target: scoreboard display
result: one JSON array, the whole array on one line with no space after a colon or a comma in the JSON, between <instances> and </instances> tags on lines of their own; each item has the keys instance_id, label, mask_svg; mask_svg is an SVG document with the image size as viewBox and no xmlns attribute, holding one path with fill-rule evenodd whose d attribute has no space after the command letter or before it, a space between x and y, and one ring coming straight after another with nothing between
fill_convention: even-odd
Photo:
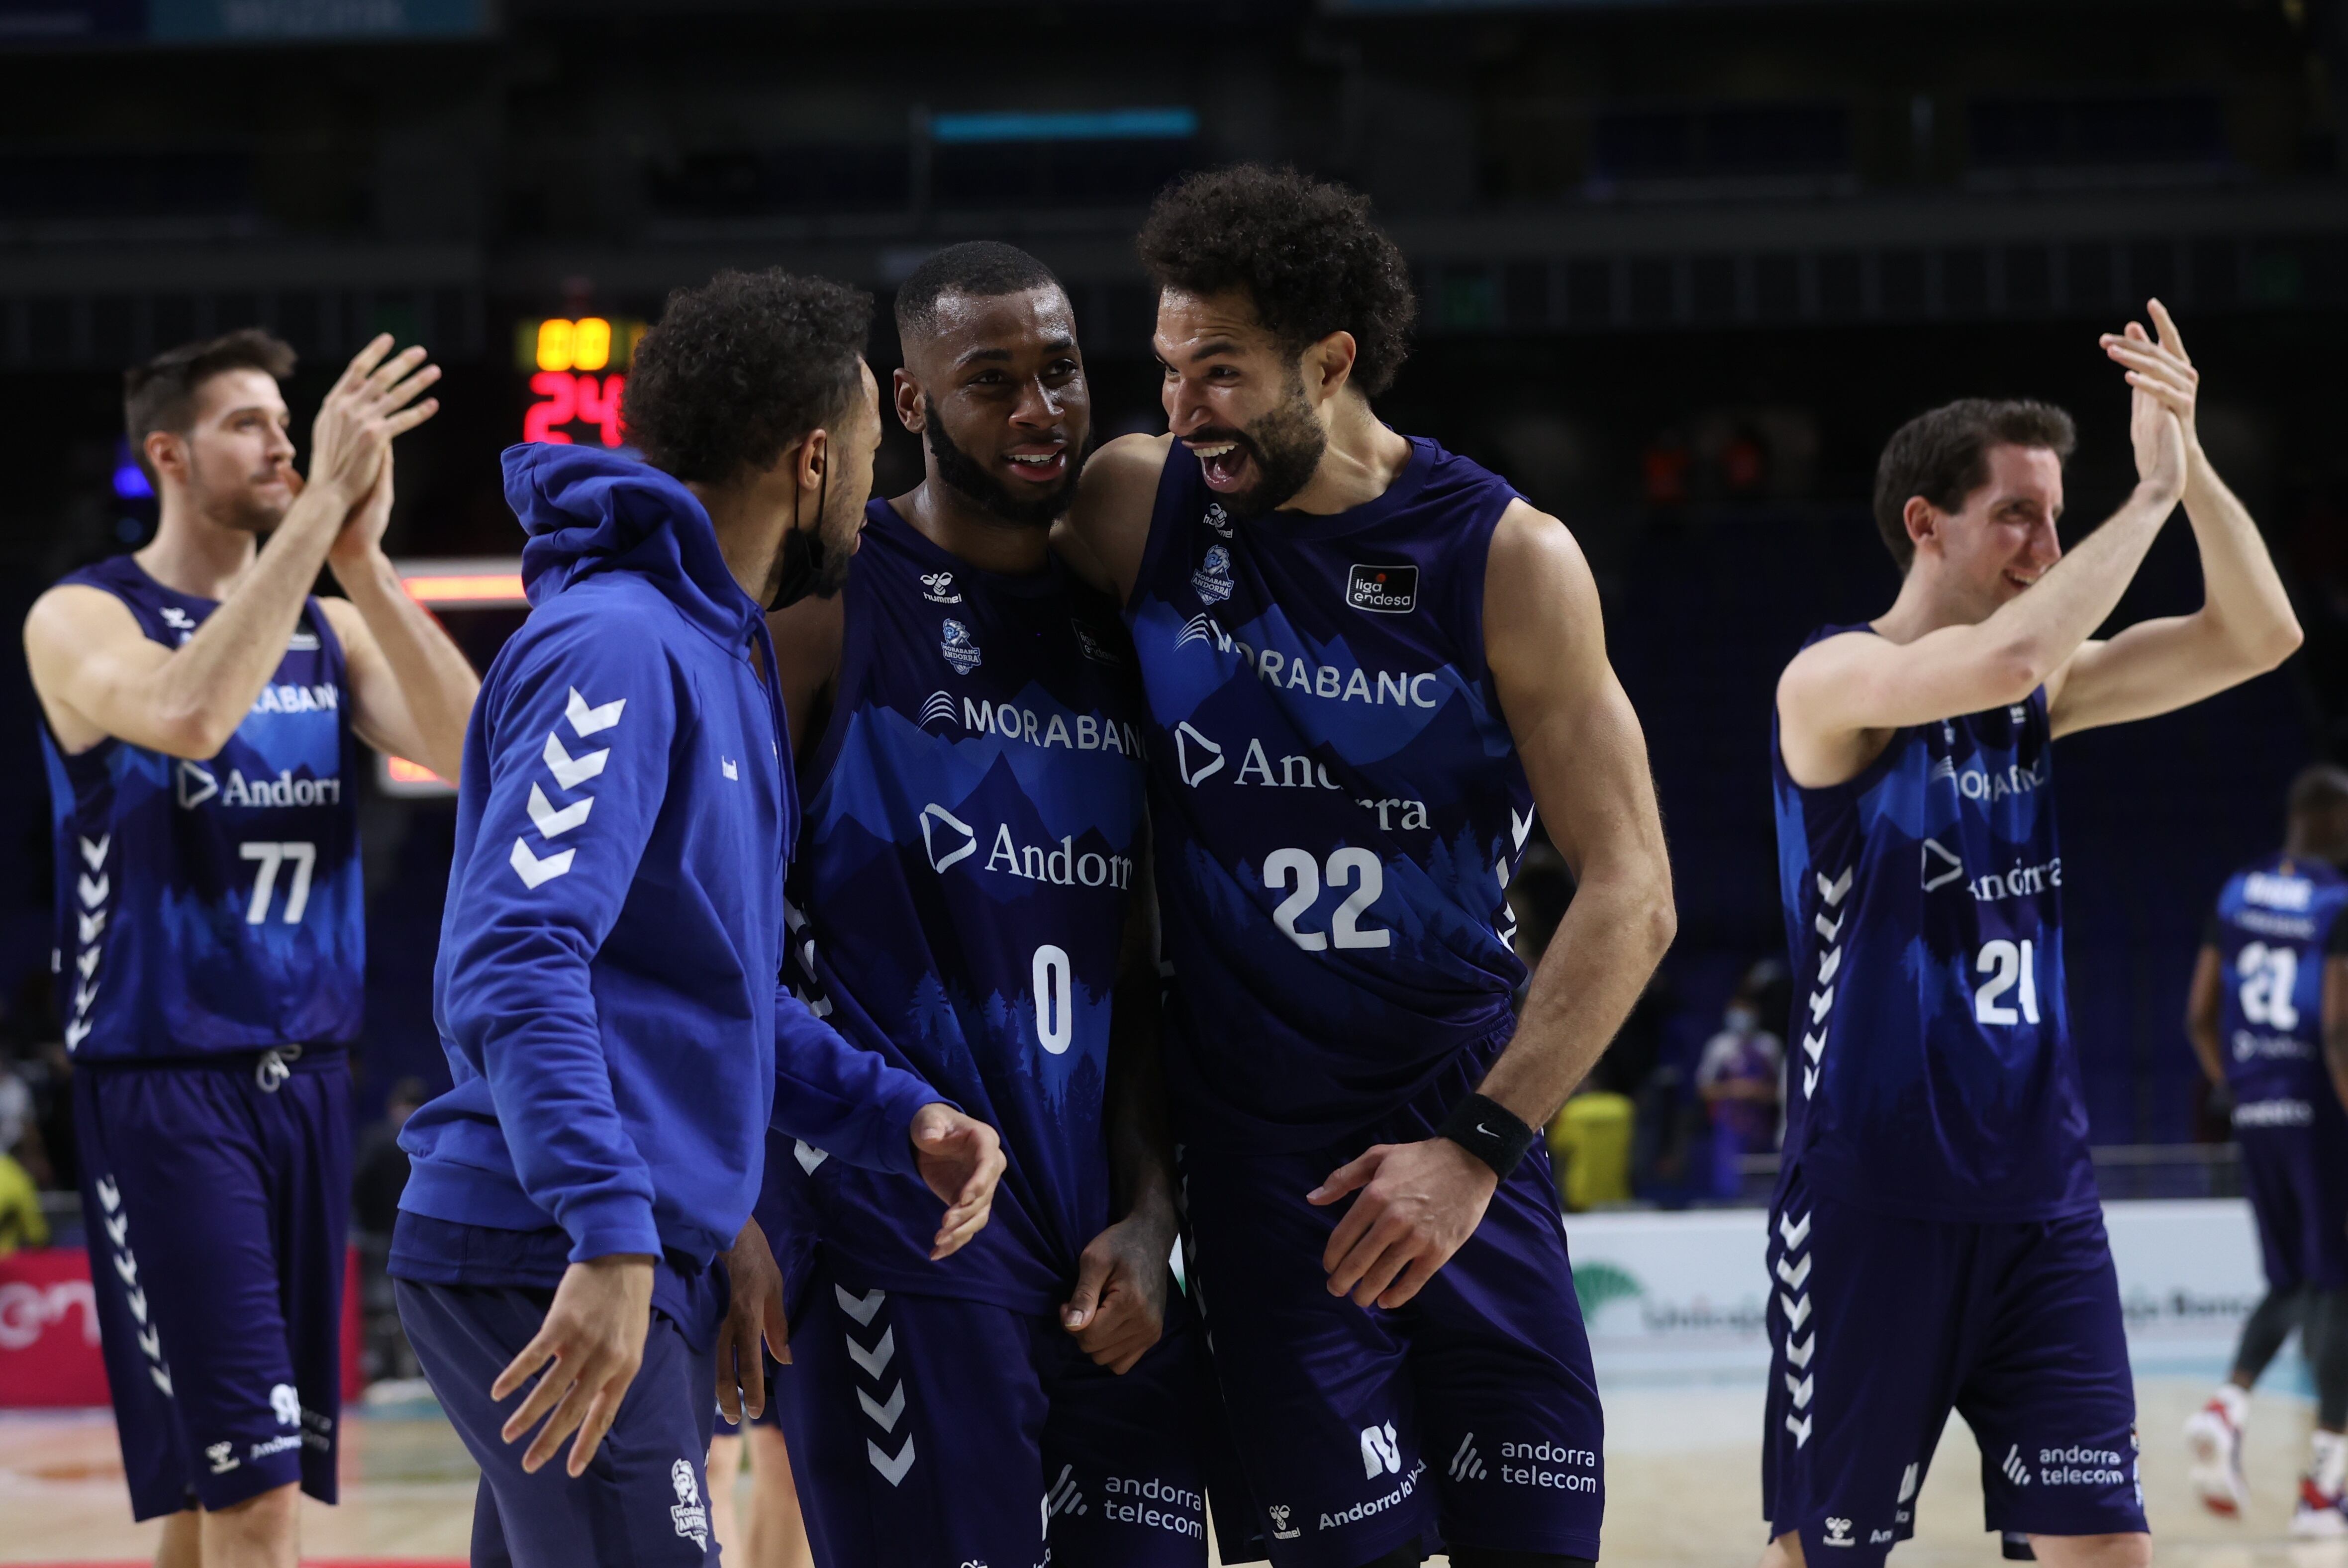
<instances>
[{"instance_id":1,"label":"scoreboard display","mask_svg":"<svg viewBox=\"0 0 2348 1568\"><path fill-rule=\"evenodd\" d=\"M624 444L620 415L627 371L636 346L648 327L642 320L590 316L524 320L518 325L515 341L517 368L526 375L532 400L524 414L521 438L524 442L589 443L617 449Z\"/></svg>"}]
</instances>

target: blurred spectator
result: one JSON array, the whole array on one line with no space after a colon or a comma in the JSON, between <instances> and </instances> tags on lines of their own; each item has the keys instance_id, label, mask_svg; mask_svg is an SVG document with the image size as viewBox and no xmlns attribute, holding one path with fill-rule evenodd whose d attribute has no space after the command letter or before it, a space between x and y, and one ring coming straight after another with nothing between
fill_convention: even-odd
<instances>
[{"instance_id":1,"label":"blurred spectator","mask_svg":"<svg viewBox=\"0 0 2348 1568\"><path fill-rule=\"evenodd\" d=\"M0 1053L0 1155L10 1156L21 1166L36 1189L49 1189L57 1184L42 1130L44 1117L41 1098L33 1086L43 1075L38 1068L22 1069L9 1054Z\"/></svg>"},{"instance_id":2,"label":"blurred spectator","mask_svg":"<svg viewBox=\"0 0 2348 1568\"><path fill-rule=\"evenodd\" d=\"M1595 1076L1570 1099L1548 1130L1548 1143L1557 1165L1560 1196L1568 1212L1581 1212L1601 1205L1628 1202L1632 1195L1630 1171L1635 1107L1630 1097L1599 1086Z\"/></svg>"},{"instance_id":3,"label":"blurred spectator","mask_svg":"<svg viewBox=\"0 0 2348 1568\"><path fill-rule=\"evenodd\" d=\"M1695 1083L1709 1119L1712 1137L1712 1196L1733 1200L1742 1193L1741 1163L1746 1156L1775 1151L1781 1135L1785 1053L1781 1038L1762 1027L1763 995L1782 972L1783 965L1766 960L1747 974L1725 1009L1723 1028L1705 1044L1695 1074Z\"/></svg>"},{"instance_id":4,"label":"blurred spectator","mask_svg":"<svg viewBox=\"0 0 2348 1568\"><path fill-rule=\"evenodd\" d=\"M37 1191L24 1166L5 1153L0 1153L0 1256L5 1256L22 1247L38 1247L49 1244L49 1229L40 1205Z\"/></svg>"}]
</instances>

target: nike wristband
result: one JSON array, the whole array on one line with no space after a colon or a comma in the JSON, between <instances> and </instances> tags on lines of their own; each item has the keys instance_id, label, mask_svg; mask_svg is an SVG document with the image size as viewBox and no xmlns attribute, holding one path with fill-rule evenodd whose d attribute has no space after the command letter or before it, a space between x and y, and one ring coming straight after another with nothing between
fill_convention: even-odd
<instances>
[{"instance_id":1,"label":"nike wristband","mask_svg":"<svg viewBox=\"0 0 2348 1568\"><path fill-rule=\"evenodd\" d=\"M1538 1140L1539 1132L1499 1104L1482 1094L1471 1094L1456 1105L1437 1130L1437 1135L1456 1142L1493 1170L1502 1181L1510 1176Z\"/></svg>"}]
</instances>

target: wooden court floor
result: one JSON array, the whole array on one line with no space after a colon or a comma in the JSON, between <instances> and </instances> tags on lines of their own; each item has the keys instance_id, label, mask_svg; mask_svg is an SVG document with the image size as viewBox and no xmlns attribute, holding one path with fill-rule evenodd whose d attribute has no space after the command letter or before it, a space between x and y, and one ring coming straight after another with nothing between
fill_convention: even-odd
<instances>
[{"instance_id":1,"label":"wooden court floor","mask_svg":"<svg viewBox=\"0 0 2348 1568\"><path fill-rule=\"evenodd\" d=\"M1762 1387L1753 1383L1673 1387L1624 1387L1607 1390L1609 1503L1603 1559L1612 1568L1750 1568L1760 1544L1757 1435ZM2203 1381L2162 1377L2139 1382L2146 1486L2158 1562L2198 1568L2348 1568L2348 1543L2292 1544L2285 1530L2311 1415L2305 1401L2276 1394L2256 1400L2249 1450L2252 1505L2247 1518L2233 1524L2206 1516L2187 1494L2178 1428L2208 1390ZM469 1537L475 1470L455 1438L436 1416L355 1414L345 1431L344 1504L335 1509L305 1503L304 1558L414 1563L461 1561ZM151 1556L155 1529L129 1523L110 1420L102 1411L0 1415L0 1563L130 1563ZM1981 1532L1977 1450L1962 1423L1952 1422L1921 1495L1918 1536L1893 1555L1902 1568L1991 1567L2000 1562L1994 1541Z\"/></svg>"}]
</instances>

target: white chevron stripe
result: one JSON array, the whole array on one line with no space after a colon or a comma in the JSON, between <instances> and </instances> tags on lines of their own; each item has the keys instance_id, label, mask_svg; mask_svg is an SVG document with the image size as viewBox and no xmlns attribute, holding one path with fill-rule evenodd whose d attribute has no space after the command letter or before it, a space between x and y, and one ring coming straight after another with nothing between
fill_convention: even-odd
<instances>
[{"instance_id":1,"label":"white chevron stripe","mask_svg":"<svg viewBox=\"0 0 2348 1568\"><path fill-rule=\"evenodd\" d=\"M1816 874L1818 893L1829 907L1838 906L1851 887L1853 871L1847 868L1838 880L1830 883L1822 873Z\"/></svg>"},{"instance_id":2,"label":"white chevron stripe","mask_svg":"<svg viewBox=\"0 0 2348 1568\"><path fill-rule=\"evenodd\" d=\"M856 1391L859 1402L864 1413L872 1419L886 1432L893 1432L894 1426L905 1405L904 1385L901 1379L895 1386L885 1403L876 1401L860 1388Z\"/></svg>"},{"instance_id":3,"label":"white chevron stripe","mask_svg":"<svg viewBox=\"0 0 2348 1568\"><path fill-rule=\"evenodd\" d=\"M1809 1000L1809 1008L1813 1024L1819 1022L1832 1007L1834 992L1830 985L1818 992L1815 992Z\"/></svg>"},{"instance_id":4,"label":"white chevron stripe","mask_svg":"<svg viewBox=\"0 0 2348 1568\"><path fill-rule=\"evenodd\" d=\"M67 1023L64 1031L65 1043L68 1052L74 1051L91 1031L93 1026L85 1021L72 1021Z\"/></svg>"},{"instance_id":5,"label":"white chevron stripe","mask_svg":"<svg viewBox=\"0 0 2348 1568\"><path fill-rule=\"evenodd\" d=\"M1806 1368L1815 1354L1817 1339L1815 1332L1810 1338L1797 1342L1789 1336L1786 1343L1785 1355L1787 1361L1796 1368Z\"/></svg>"},{"instance_id":6,"label":"white chevron stripe","mask_svg":"<svg viewBox=\"0 0 2348 1568\"><path fill-rule=\"evenodd\" d=\"M79 851L88 867L92 871L99 870L106 858L110 845L110 833L102 836L94 842L87 837L80 837L78 841Z\"/></svg>"},{"instance_id":7,"label":"white chevron stripe","mask_svg":"<svg viewBox=\"0 0 2348 1568\"><path fill-rule=\"evenodd\" d=\"M566 849L541 859L531 851L525 841L518 837L514 841L509 861L527 888L534 890L547 882L564 875L571 870L576 853L575 850Z\"/></svg>"},{"instance_id":8,"label":"white chevron stripe","mask_svg":"<svg viewBox=\"0 0 2348 1568\"><path fill-rule=\"evenodd\" d=\"M1838 970L1842 950L1838 946L1829 949L1821 956L1818 978L1818 982L1823 985L1832 980Z\"/></svg>"},{"instance_id":9,"label":"white chevron stripe","mask_svg":"<svg viewBox=\"0 0 2348 1568\"><path fill-rule=\"evenodd\" d=\"M542 755L542 758L562 789L571 789L603 772L609 755L608 747L574 758L561 744L557 734L550 733Z\"/></svg>"},{"instance_id":10,"label":"white chevron stripe","mask_svg":"<svg viewBox=\"0 0 2348 1568\"><path fill-rule=\"evenodd\" d=\"M1823 913L1814 915L1814 926L1824 939L1830 943L1838 939L1840 926L1848 915L1839 915L1829 924Z\"/></svg>"},{"instance_id":11,"label":"white chevron stripe","mask_svg":"<svg viewBox=\"0 0 2348 1568\"><path fill-rule=\"evenodd\" d=\"M1805 1416L1797 1420L1789 1413L1785 1418L1785 1429L1794 1436L1797 1449L1806 1445L1812 1429L1813 1417Z\"/></svg>"},{"instance_id":12,"label":"white chevron stripe","mask_svg":"<svg viewBox=\"0 0 2348 1568\"><path fill-rule=\"evenodd\" d=\"M1788 1214L1781 1214L1778 1222L1779 1234L1786 1248L1789 1250L1798 1249L1807 1238L1811 1223L1811 1215L1807 1212L1797 1221Z\"/></svg>"},{"instance_id":13,"label":"white chevron stripe","mask_svg":"<svg viewBox=\"0 0 2348 1568\"><path fill-rule=\"evenodd\" d=\"M1797 1292L1802 1289L1812 1269L1814 1256L1806 1254L1797 1262L1783 1257L1776 1263L1775 1271L1778 1278L1790 1289Z\"/></svg>"},{"instance_id":14,"label":"white chevron stripe","mask_svg":"<svg viewBox=\"0 0 2348 1568\"><path fill-rule=\"evenodd\" d=\"M77 913L78 941L83 944L94 942L102 934L108 917L108 912L101 909L93 913Z\"/></svg>"},{"instance_id":15,"label":"white chevron stripe","mask_svg":"<svg viewBox=\"0 0 2348 1568\"><path fill-rule=\"evenodd\" d=\"M868 1327L886 1297L886 1292L879 1288L872 1289L860 1297L850 1295L843 1287L835 1284L835 1297L839 1307L860 1326Z\"/></svg>"},{"instance_id":16,"label":"white chevron stripe","mask_svg":"<svg viewBox=\"0 0 2348 1568\"><path fill-rule=\"evenodd\" d=\"M594 803L593 797L583 798L561 809L554 808L541 786L533 780L528 806L529 814L543 838L551 840L579 826L585 821Z\"/></svg>"},{"instance_id":17,"label":"white chevron stripe","mask_svg":"<svg viewBox=\"0 0 2348 1568\"><path fill-rule=\"evenodd\" d=\"M894 1356L893 1327L886 1330L879 1342L869 1351L858 1344L851 1336L842 1336L850 1358L866 1375L877 1383Z\"/></svg>"},{"instance_id":18,"label":"white chevron stripe","mask_svg":"<svg viewBox=\"0 0 2348 1568\"><path fill-rule=\"evenodd\" d=\"M576 688L572 687L569 692L565 716L576 734L582 738L611 727L619 721L627 699L622 698L590 707Z\"/></svg>"},{"instance_id":19,"label":"white chevron stripe","mask_svg":"<svg viewBox=\"0 0 2348 1568\"><path fill-rule=\"evenodd\" d=\"M1806 1409L1810 1404L1814 1389L1815 1375L1807 1375L1797 1380L1790 1374L1786 1374L1785 1383L1796 1409Z\"/></svg>"},{"instance_id":20,"label":"white chevron stripe","mask_svg":"<svg viewBox=\"0 0 2348 1568\"><path fill-rule=\"evenodd\" d=\"M77 890L83 904L93 908L106 902L110 891L110 879L102 874L94 879L85 873L77 878Z\"/></svg>"},{"instance_id":21,"label":"white chevron stripe","mask_svg":"<svg viewBox=\"0 0 2348 1568\"><path fill-rule=\"evenodd\" d=\"M901 1483L915 1457L914 1440L910 1433L900 1453L891 1458L876 1442L867 1439L868 1459L873 1469L894 1488Z\"/></svg>"},{"instance_id":22,"label":"white chevron stripe","mask_svg":"<svg viewBox=\"0 0 2348 1568\"><path fill-rule=\"evenodd\" d=\"M1798 1331L1810 1315L1812 1308L1807 1295L1791 1296L1780 1293L1780 1301L1786 1313L1789 1331Z\"/></svg>"},{"instance_id":23,"label":"white chevron stripe","mask_svg":"<svg viewBox=\"0 0 2348 1568\"><path fill-rule=\"evenodd\" d=\"M1814 1097L1818 1078L1818 1068L1807 1067L1804 1070L1804 1091L1806 1099Z\"/></svg>"},{"instance_id":24,"label":"white chevron stripe","mask_svg":"<svg viewBox=\"0 0 2348 1568\"><path fill-rule=\"evenodd\" d=\"M1804 1052L1813 1063L1820 1060L1826 1041L1825 1031L1806 1034L1801 1043Z\"/></svg>"}]
</instances>

